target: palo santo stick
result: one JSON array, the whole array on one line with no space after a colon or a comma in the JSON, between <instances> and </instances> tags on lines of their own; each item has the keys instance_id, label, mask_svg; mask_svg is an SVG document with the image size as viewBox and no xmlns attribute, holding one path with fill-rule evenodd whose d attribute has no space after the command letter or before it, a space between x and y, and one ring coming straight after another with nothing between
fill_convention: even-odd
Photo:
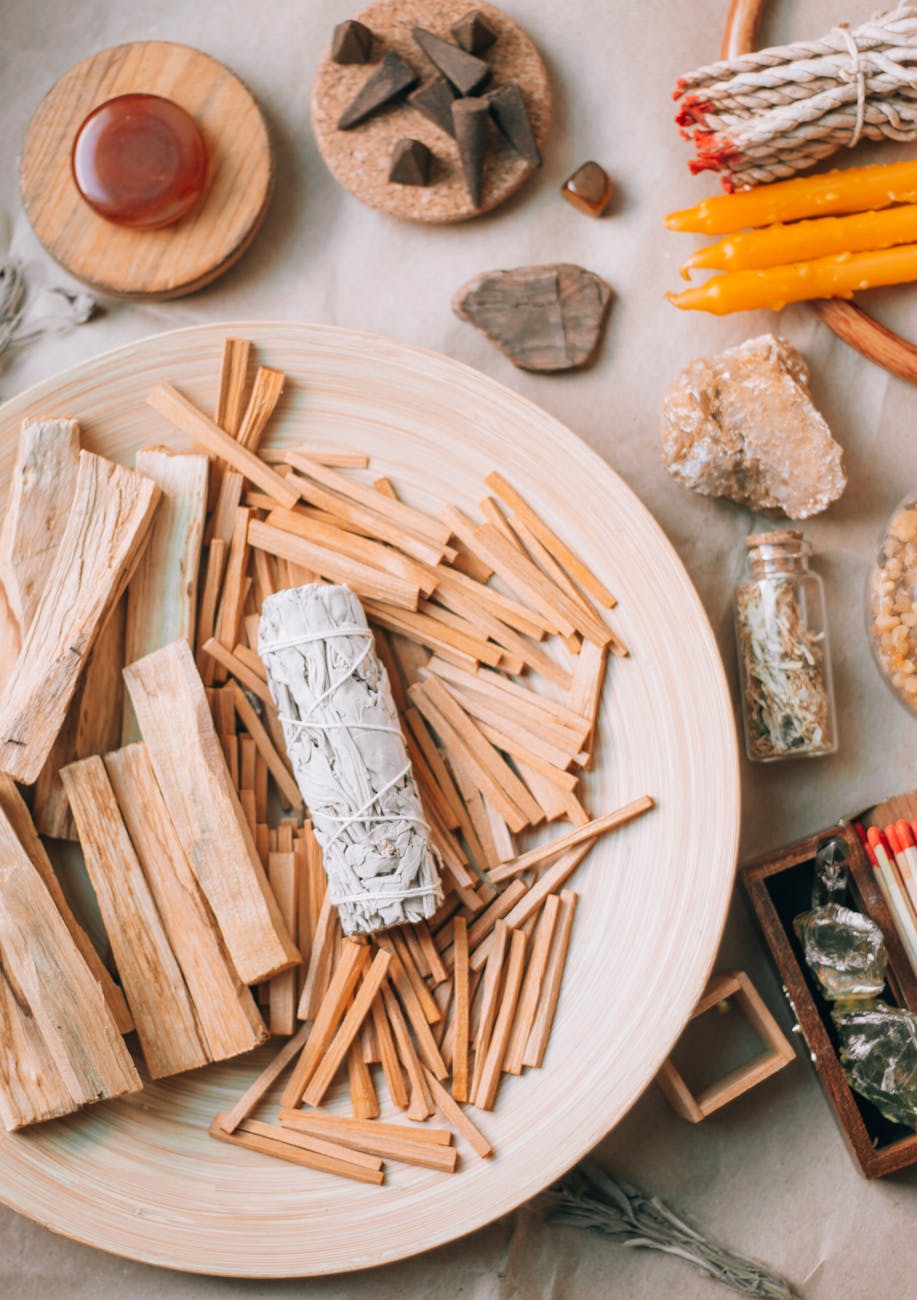
<instances>
[{"instance_id":1,"label":"palo santo stick","mask_svg":"<svg viewBox=\"0 0 917 1300\"><path fill-rule=\"evenodd\" d=\"M572 578L588 591L599 604L610 610L617 604L616 599L604 584L579 560L538 515L498 472L494 471L484 480L489 488L509 507L540 541L559 564L565 568Z\"/></svg>"},{"instance_id":2,"label":"palo santo stick","mask_svg":"<svg viewBox=\"0 0 917 1300\"><path fill-rule=\"evenodd\" d=\"M53 1059L22 993L14 985L7 970L0 982L0 1022L3 1026L3 1033L0 1037L0 1124L10 1132L30 1125L72 1113L78 1107Z\"/></svg>"},{"instance_id":3,"label":"palo santo stick","mask_svg":"<svg viewBox=\"0 0 917 1300\"><path fill-rule=\"evenodd\" d=\"M417 585L311 541L257 520L252 520L249 529L249 541L252 546L312 570L331 582L349 585L354 592L362 597L381 600L408 611L416 610L419 597L419 589Z\"/></svg>"},{"instance_id":4,"label":"palo santo stick","mask_svg":"<svg viewBox=\"0 0 917 1300\"><path fill-rule=\"evenodd\" d=\"M469 958L467 921L465 917L456 917L454 926L453 967L455 1008L454 1013L454 1032L452 1050L452 1095L457 1102L468 1101L468 1061L469 1039Z\"/></svg>"},{"instance_id":5,"label":"palo santo stick","mask_svg":"<svg viewBox=\"0 0 917 1300\"><path fill-rule=\"evenodd\" d=\"M445 982L449 979L449 974L443 964L438 950L433 939L428 923L424 921L414 927L422 951L430 969L430 976L435 986Z\"/></svg>"},{"instance_id":6,"label":"palo santo stick","mask_svg":"<svg viewBox=\"0 0 917 1300\"><path fill-rule=\"evenodd\" d=\"M531 868L539 866L552 860L565 850L594 839L631 821L653 808L655 804L651 796L644 796L627 805L557 837L491 870L489 874L490 881L495 884Z\"/></svg>"},{"instance_id":7,"label":"palo santo stick","mask_svg":"<svg viewBox=\"0 0 917 1300\"><path fill-rule=\"evenodd\" d=\"M389 984L384 984L381 990L388 1022L392 1031L400 1060L406 1071L410 1085L408 1117L418 1121L428 1118L432 1111L432 1104L427 1105L429 1092L426 1084L420 1059L415 1049L400 1005L394 991ZM422 1021L425 1027L427 1021Z\"/></svg>"},{"instance_id":8,"label":"palo santo stick","mask_svg":"<svg viewBox=\"0 0 917 1300\"><path fill-rule=\"evenodd\" d=\"M30 627L61 541L76 488L79 457L79 424L73 419L34 419L23 421L16 462L11 477L7 508L0 534L0 577L12 615L23 637Z\"/></svg>"},{"instance_id":9,"label":"palo santo stick","mask_svg":"<svg viewBox=\"0 0 917 1300\"><path fill-rule=\"evenodd\" d=\"M149 405L210 455L220 458L276 500L281 505L291 509L298 499L298 492L289 486L284 478L271 469L252 452L242 446L168 383L161 383L152 390L147 399Z\"/></svg>"},{"instance_id":10,"label":"palo santo stick","mask_svg":"<svg viewBox=\"0 0 917 1300\"><path fill-rule=\"evenodd\" d=\"M241 507L245 480L243 474L231 469L227 469L222 473L216 504L213 510L207 540L209 544L218 539L227 543L231 542L237 510Z\"/></svg>"},{"instance_id":11,"label":"palo santo stick","mask_svg":"<svg viewBox=\"0 0 917 1300\"><path fill-rule=\"evenodd\" d=\"M409 981L426 1020L431 1024L436 1022L442 1017L438 1006L415 964L410 948L401 932L393 930L377 935L377 942L397 957L406 976Z\"/></svg>"},{"instance_id":12,"label":"palo santo stick","mask_svg":"<svg viewBox=\"0 0 917 1300\"><path fill-rule=\"evenodd\" d=\"M292 852L269 852L268 879L286 926L295 943L297 939L297 889L296 858ZM291 968L273 977L269 986L269 1024L271 1034L284 1036L292 1034L296 1028L297 990L297 969Z\"/></svg>"},{"instance_id":13,"label":"palo santo stick","mask_svg":"<svg viewBox=\"0 0 917 1300\"><path fill-rule=\"evenodd\" d=\"M251 737L276 783L285 806L298 810L302 810L303 804L298 787L284 759L273 744L266 729L242 690L238 686L232 685L232 696L235 708L239 718Z\"/></svg>"},{"instance_id":14,"label":"palo santo stick","mask_svg":"<svg viewBox=\"0 0 917 1300\"><path fill-rule=\"evenodd\" d=\"M287 455L291 452L303 455L313 462L332 468L345 468L364 469L368 468L370 459L368 455L361 453L338 451L312 447L302 444L297 444L291 447L266 447L261 450L262 457L268 464L287 464Z\"/></svg>"},{"instance_id":15,"label":"palo santo stick","mask_svg":"<svg viewBox=\"0 0 917 1300\"><path fill-rule=\"evenodd\" d=\"M246 507L240 507L236 510L224 578L217 638L223 646L231 651L236 644L240 630L248 557L248 530L251 511Z\"/></svg>"},{"instance_id":16,"label":"palo santo stick","mask_svg":"<svg viewBox=\"0 0 917 1300\"><path fill-rule=\"evenodd\" d=\"M320 1060L303 1094L303 1104L314 1107L319 1106L335 1075L357 1035L387 974L392 958L391 953L380 949L375 955L344 1018Z\"/></svg>"},{"instance_id":17,"label":"palo santo stick","mask_svg":"<svg viewBox=\"0 0 917 1300\"><path fill-rule=\"evenodd\" d=\"M470 633L463 619L458 629L437 615L449 613L424 601L417 612L390 608L387 603L371 599L364 602L367 614L374 622L411 640L436 650L458 651L472 659L496 668L502 659L500 650L475 633Z\"/></svg>"},{"instance_id":18,"label":"palo santo stick","mask_svg":"<svg viewBox=\"0 0 917 1300\"><path fill-rule=\"evenodd\" d=\"M364 1059L360 1041L355 1041L347 1051L347 1071L352 1113L356 1118L369 1119L377 1118L380 1113L380 1107L371 1072Z\"/></svg>"},{"instance_id":19,"label":"palo santo stick","mask_svg":"<svg viewBox=\"0 0 917 1300\"><path fill-rule=\"evenodd\" d=\"M266 670L258 652L238 641L232 650L235 659L242 664L253 674L266 683L267 679Z\"/></svg>"},{"instance_id":20,"label":"palo santo stick","mask_svg":"<svg viewBox=\"0 0 917 1300\"><path fill-rule=\"evenodd\" d=\"M377 605L370 601L363 601L366 611L374 626L396 632L411 641L437 652L440 657L456 663L467 670L474 671L480 662L476 654L457 647L455 634L447 637L440 634L445 630L443 626L422 615L417 616L419 620L410 625L398 616L403 612L382 604ZM473 649L477 649L485 643L475 642Z\"/></svg>"},{"instance_id":21,"label":"palo santo stick","mask_svg":"<svg viewBox=\"0 0 917 1300\"><path fill-rule=\"evenodd\" d=\"M483 625L486 620L475 617L474 621L432 601L421 599L418 608L418 612L431 618L434 622L463 635L478 646L484 647L474 656L491 667L498 667L505 672L518 675L525 670L525 662L521 657L499 645L491 643L490 639L482 639L481 634L489 635Z\"/></svg>"},{"instance_id":22,"label":"palo santo stick","mask_svg":"<svg viewBox=\"0 0 917 1300\"><path fill-rule=\"evenodd\" d=\"M35 785L33 799L36 827L40 834L53 838L75 840L76 834L70 809L60 778L60 769L73 761L102 752L118 744L121 735L124 691L121 673L124 662L124 641L126 601L122 598L109 615L96 640L76 689L65 720Z\"/></svg>"},{"instance_id":23,"label":"palo santo stick","mask_svg":"<svg viewBox=\"0 0 917 1300\"><path fill-rule=\"evenodd\" d=\"M214 679L215 661L203 653L203 645L214 636L216 625L217 607L229 549L227 542L215 538L211 543L208 554L197 627L196 649L199 668L206 685L211 685Z\"/></svg>"},{"instance_id":24,"label":"palo santo stick","mask_svg":"<svg viewBox=\"0 0 917 1300\"><path fill-rule=\"evenodd\" d=\"M299 962L301 958L284 925L230 777L208 709L207 700L186 642L178 641L125 668L124 676L163 797L203 892L213 912L240 979L249 984L266 979Z\"/></svg>"},{"instance_id":25,"label":"palo santo stick","mask_svg":"<svg viewBox=\"0 0 917 1300\"><path fill-rule=\"evenodd\" d=\"M96 755L62 769L61 776L74 814L88 874L94 889L149 1072L154 1080L208 1064L210 1057L190 995L121 815L102 759Z\"/></svg>"},{"instance_id":26,"label":"palo santo stick","mask_svg":"<svg viewBox=\"0 0 917 1300\"><path fill-rule=\"evenodd\" d=\"M454 1173L458 1160L458 1153L454 1146L416 1140L415 1132L402 1125L383 1124L370 1120L362 1121L360 1129L330 1124L316 1124L317 1112L290 1110L284 1108L279 1112L282 1128L317 1136L326 1132L336 1143L391 1160L447 1173Z\"/></svg>"},{"instance_id":27,"label":"palo santo stick","mask_svg":"<svg viewBox=\"0 0 917 1300\"><path fill-rule=\"evenodd\" d=\"M296 507L304 517L316 519L393 545L406 554L425 564L437 565L452 552L450 547L436 544L403 528L375 511L327 491L317 483L296 474L290 474L286 480L298 490L303 498L312 503L311 507Z\"/></svg>"},{"instance_id":28,"label":"palo santo stick","mask_svg":"<svg viewBox=\"0 0 917 1300\"><path fill-rule=\"evenodd\" d=\"M358 1168L379 1171L384 1166L381 1158L346 1146L304 1133L294 1131L291 1126L282 1127L247 1118L239 1127L242 1132L275 1139L300 1149L335 1158Z\"/></svg>"},{"instance_id":29,"label":"palo santo stick","mask_svg":"<svg viewBox=\"0 0 917 1300\"><path fill-rule=\"evenodd\" d=\"M288 1040L228 1113L224 1113L221 1117L224 1131L231 1133L246 1119L250 1116L304 1046L311 1027L303 1024L292 1037Z\"/></svg>"},{"instance_id":30,"label":"palo santo stick","mask_svg":"<svg viewBox=\"0 0 917 1300\"><path fill-rule=\"evenodd\" d=\"M314 934L311 957L298 1008L299 1019L314 1020L318 1013L329 979L336 937L339 927L337 911L325 892Z\"/></svg>"},{"instance_id":31,"label":"palo santo stick","mask_svg":"<svg viewBox=\"0 0 917 1300\"><path fill-rule=\"evenodd\" d=\"M383 1121L369 1121L323 1110L312 1110L288 1109L281 1106L277 1117L284 1126L288 1124L304 1131L327 1134L329 1140L343 1140L345 1135L358 1145L362 1139L373 1139L377 1137L388 1137L395 1141L438 1147L451 1147L453 1134L447 1129L428 1126L413 1128L398 1123Z\"/></svg>"},{"instance_id":32,"label":"palo santo stick","mask_svg":"<svg viewBox=\"0 0 917 1300\"><path fill-rule=\"evenodd\" d=\"M42 841L15 784L7 777L0 775L0 817L10 828L35 868L63 920L76 947L100 986L107 1005L121 1033L126 1034L133 1029L133 1021L123 994L103 963L89 937L73 914Z\"/></svg>"},{"instance_id":33,"label":"palo santo stick","mask_svg":"<svg viewBox=\"0 0 917 1300\"><path fill-rule=\"evenodd\" d=\"M272 704L270 693L265 680L232 652L224 647L217 639L211 638L202 646L202 654L210 657L225 668L239 683L268 705Z\"/></svg>"},{"instance_id":34,"label":"palo santo stick","mask_svg":"<svg viewBox=\"0 0 917 1300\"><path fill-rule=\"evenodd\" d=\"M484 972L481 988L476 1026L471 1027L475 1051L475 1060L469 1094L469 1099L473 1104L479 1088L498 1011L506 953L512 933L503 921L499 921L495 927L491 949Z\"/></svg>"},{"instance_id":35,"label":"palo santo stick","mask_svg":"<svg viewBox=\"0 0 917 1300\"><path fill-rule=\"evenodd\" d=\"M427 1070L427 1079L432 1095L434 1103L446 1120L454 1126L481 1158L488 1158L493 1155L493 1147L446 1088Z\"/></svg>"},{"instance_id":36,"label":"palo santo stick","mask_svg":"<svg viewBox=\"0 0 917 1300\"><path fill-rule=\"evenodd\" d=\"M527 764L530 768L539 772L548 780L568 792L574 791L578 782L577 777L554 763L544 756L544 747L537 744L537 737L523 733L524 740L518 739L501 727L489 725L478 717L475 710L470 707L466 711L477 720L477 724L482 734L496 748ZM523 742L527 738L536 744L537 748L532 750ZM465 704L460 693L455 691L461 703ZM533 791L533 795L541 807L541 801L537 799L537 793ZM551 758L558 757L553 752Z\"/></svg>"},{"instance_id":37,"label":"palo santo stick","mask_svg":"<svg viewBox=\"0 0 917 1300\"><path fill-rule=\"evenodd\" d=\"M224 1142L252 1150L312 1169L361 1182L378 1185L384 1182L384 1172L364 1169L351 1162L337 1159L300 1147L288 1141L238 1129L233 1133L225 1132L221 1126L222 1116L218 1115L209 1129L210 1136Z\"/></svg>"},{"instance_id":38,"label":"palo santo stick","mask_svg":"<svg viewBox=\"0 0 917 1300\"><path fill-rule=\"evenodd\" d=\"M414 1032L419 1057L441 1078L446 1078L448 1073L430 1029L430 1022L400 958L393 950L389 949L391 960L389 978L392 986L396 990L402 1006ZM380 947L388 943L387 935L378 935ZM441 1013L434 1003L437 1019Z\"/></svg>"},{"instance_id":39,"label":"palo santo stick","mask_svg":"<svg viewBox=\"0 0 917 1300\"><path fill-rule=\"evenodd\" d=\"M252 347L250 340L227 337L224 341L217 402L214 416L216 424L228 434L235 438L241 424L245 403L245 392Z\"/></svg>"},{"instance_id":40,"label":"palo santo stick","mask_svg":"<svg viewBox=\"0 0 917 1300\"><path fill-rule=\"evenodd\" d=\"M265 522L270 526L288 532L377 569L390 573L417 587L427 596L432 592L437 582L435 573L430 566L421 564L394 548L325 522L304 516L298 512L272 509Z\"/></svg>"},{"instance_id":41,"label":"palo santo stick","mask_svg":"<svg viewBox=\"0 0 917 1300\"><path fill-rule=\"evenodd\" d=\"M104 998L103 988L79 952L16 828L29 824L29 815L13 782L0 777L0 856L3 862L3 887L0 891L0 956L4 1002L9 989L14 1023L5 1017L0 1054L2 1060L17 1028L27 1032L35 1049L40 1036L42 1052L29 1055L51 1062L61 1085L15 1077L25 1061L6 1063L0 1078L0 1119L9 1131L98 1100L138 1091L143 1086ZM27 1013L29 1025L18 1024L22 1012Z\"/></svg>"},{"instance_id":42,"label":"palo santo stick","mask_svg":"<svg viewBox=\"0 0 917 1300\"><path fill-rule=\"evenodd\" d=\"M493 617L519 633L540 641L554 626L537 613L493 588L476 581L454 568L439 563L434 570L436 581L437 599L448 605L449 597L456 596L488 611Z\"/></svg>"},{"instance_id":43,"label":"palo santo stick","mask_svg":"<svg viewBox=\"0 0 917 1300\"><path fill-rule=\"evenodd\" d=\"M230 961L167 810L144 744L135 744L105 756L105 766L126 827L170 945L184 976L211 1061L228 1059L253 1049L269 1036L248 988L242 984Z\"/></svg>"},{"instance_id":44,"label":"palo santo stick","mask_svg":"<svg viewBox=\"0 0 917 1300\"><path fill-rule=\"evenodd\" d=\"M128 588L124 651L124 662L130 663L181 637L194 647L198 578L206 508L209 462L204 455L174 454L164 448L145 448L137 453L136 468L159 486L162 496L147 544ZM122 743L136 740L140 735L129 707L125 710Z\"/></svg>"},{"instance_id":45,"label":"palo santo stick","mask_svg":"<svg viewBox=\"0 0 917 1300\"><path fill-rule=\"evenodd\" d=\"M24 783L37 780L63 723L87 657L134 568L147 537L160 494L158 487L141 475L81 451L75 493L62 538L18 660L0 704L0 769Z\"/></svg>"},{"instance_id":46,"label":"palo santo stick","mask_svg":"<svg viewBox=\"0 0 917 1300\"><path fill-rule=\"evenodd\" d=\"M369 959L369 946L346 938L341 944L341 955L314 1020L311 1033L283 1094L283 1106L299 1106L305 1091L328 1048Z\"/></svg>"},{"instance_id":47,"label":"palo santo stick","mask_svg":"<svg viewBox=\"0 0 917 1300\"><path fill-rule=\"evenodd\" d=\"M574 891L563 890L560 896L560 910L551 946L534 1020L522 1058L522 1066L539 1068L542 1064L559 997L578 895Z\"/></svg>"},{"instance_id":48,"label":"palo santo stick","mask_svg":"<svg viewBox=\"0 0 917 1300\"><path fill-rule=\"evenodd\" d=\"M607 656L604 650L587 641L577 657L573 672L573 682L565 700L568 706L588 719L591 723L589 734L584 744L589 756L588 761L583 765L588 769L592 766L596 727L607 665Z\"/></svg>"},{"instance_id":49,"label":"palo santo stick","mask_svg":"<svg viewBox=\"0 0 917 1300\"><path fill-rule=\"evenodd\" d=\"M560 897L552 893L546 898L544 907L538 920L508 1044L503 1067L508 1073L521 1074L523 1057L534 1021L544 979L554 933L560 910Z\"/></svg>"},{"instance_id":50,"label":"palo santo stick","mask_svg":"<svg viewBox=\"0 0 917 1300\"><path fill-rule=\"evenodd\" d=\"M289 463L302 474L343 497L370 509L406 531L421 537L435 545L446 545L449 540L449 528L438 520L397 500L386 497L363 484L349 478L333 469L320 465L292 450L287 457Z\"/></svg>"},{"instance_id":51,"label":"palo santo stick","mask_svg":"<svg viewBox=\"0 0 917 1300\"><path fill-rule=\"evenodd\" d=\"M488 1046L480 1080L474 1094L474 1103L479 1109L493 1110L503 1072L503 1065L512 1029L523 978L527 940L523 930L513 930L502 987L499 1010Z\"/></svg>"},{"instance_id":52,"label":"palo santo stick","mask_svg":"<svg viewBox=\"0 0 917 1300\"><path fill-rule=\"evenodd\" d=\"M482 669L475 673L470 673L434 658L427 664L427 668L445 681L463 686L467 689L486 696L505 709L515 705L520 721L525 725L532 726L534 717L538 719L537 728L544 726L540 715L545 714L553 724L567 729L577 749L588 737L589 721L564 704L544 696L499 674Z\"/></svg>"},{"instance_id":53,"label":"palo santo stick","mask_svg":"<svg viewBox=\"0 0 917 1300\"><path fill-rule=\"evenodd\" d=\"M406 1109L409 1103L409 1099L391 1029L385 1010L384 1000L381 994L373 1002L371 1011L373 1025L379 1050L380 1062L388 1091L393 1104L400 1109Z\"/></svg>"},{"instance_id":54,"label":"palo santo stick","mask_svg":"<svg viewBox=\"0 0 917 1300\"><path fill-rule=\"evenodd\" d=\"M572 683L572 675L533 642L509 627L488 611L479 607L475 600L453 591L437 589L436 599L465 618L474 620L479 628L504 651L532 670L565 689L569 688ZM505 657L503 667L507 668Z\"/></svg>"},{"instance_id":55,"label":"palo santo stick","mask_svg":"<svg viewBox=\"0 0 917 1300\"><path fill-rule=\"evenodd\" d=\"M526 924L551 894L562 886L592 849L592 841L568 851L542 873L537 882L525 891L504 918L510 927L517 928ZM471 957L471 971L480 969L487 960L491 940L488 936L476 947Z\"/></svg>"},{"instance_id":56,"label":"palo santo stick","mask_svg":"<svg viewBox=\"0 0 917 1300\"><path fill-rule=\"evenodd\" d=\"M237 440L240 445L252 451L258 451L267 426L283 392L285 383L285 375L281 371L260 365L256 371L247 405L238 427Z\"/></svg>"}]
</instances>

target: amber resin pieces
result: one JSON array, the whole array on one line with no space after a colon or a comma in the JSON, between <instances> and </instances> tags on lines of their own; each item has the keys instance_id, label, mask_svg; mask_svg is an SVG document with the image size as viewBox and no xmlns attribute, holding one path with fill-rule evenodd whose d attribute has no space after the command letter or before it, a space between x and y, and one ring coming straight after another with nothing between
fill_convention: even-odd
<instances>
[{"instance_id":1,"label":"amber resin pieces","mask_svg":"<svg viewBox=\"0 0 917 1300\"><path fill-rule=\"evenodd\" d=\"M561 194L571 205L587 215L597 217L604 215L612 198L612 185L607 173L597 162L589 161L577 168L561 187Z\"/></svg>"},{"instance_id":2,"label":"amber resin pieces","mask_svg":"<svg viewBox=\"0 0 917 1300\"><path fill-rule=\"evenodd\" d=\"M842 448L834 441L826 422L813 405L807 385L808 371L803 359L789 341L770 334L749 340L714 357L694 360L679 376L664 397L661 415L663 461L670 474L685 486L705 495L723 496L759 511L778 511L793 519L804 519L820 512L841 496L846 486Z\"/></svg>"}]
</instances>

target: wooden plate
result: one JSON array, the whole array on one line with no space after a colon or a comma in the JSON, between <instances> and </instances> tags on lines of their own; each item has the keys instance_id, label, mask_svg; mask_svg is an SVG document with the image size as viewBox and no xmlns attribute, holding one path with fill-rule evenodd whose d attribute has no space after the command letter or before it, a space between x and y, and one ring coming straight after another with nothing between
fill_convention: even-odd
<instances>
[{"instance_id":1,"label":"wooden plate","mask_svg":"<svg viewBox=\"0 0 917 1300\"><path fill-rule=\"evenodd\" d=\"M90 56L64 73L41 101L26 130L20 166L20 191L28 218L47 251L70 273L104 293L139 299L164 299L185 295L213 281L241 257L259 230L271 196L273 166L266 124L253 95L233 73L214 58L190 47L166 41L141 41L110 48ZM78 192L70 165L74 137L87 115L102 102L125 93L155 93L178 103L195 119L205 138L211 170L208 188L201 202L187 217L163 229L142 231L114 225L94 212Z\"/></svg>"},{"instance_id":2,"label":"wooden plate","mask_svg":"<svg viewBox=\"0 0 917 1300\"><path fill-rule=\"evenodd\" d=\"M214 404L222 340L227 333L253 339L260 359L291 376L272 434L277 441L301 440L371 453L376 472L390 474L407 500L428 507L452 501L473 509L490 468L499 468L617 592L616 629L633 651L630 660L613 662L602 715L599 761L586 800L599 813L646 792L658 797L659 809L599 844L573 879L581 898L557 1020L543 1069L504 1082L496 1111L480 1121L499 1152L493 1161L480 1161L463 1146L461 1172L451 1177L396 1165L386 1187L362 1187L217 1143L206 1136L211 1117L236 1099L257 1070L254 1059L211 1067L19 1135L0 1135L0 1200L53 1230L117 1254L175 1269L243 1277L307 1276L374 1266L425 1250L482 1226L536 1194L600 1141L645 1089L685 1024L712 966L733 882L739 811L737 753L731 706L715 642L697 595L667 539L634 494L589 448L553 418L497 383L451 360L383 337L319 326L233 323L172 332L127 346L50 379L0 407L0 491L7 485L21 418L39 414L79 417L86 447L129 463L145 442L182 443L143 400L154 382L168 378L208 409Z\"/></svg>"}]
</instances>

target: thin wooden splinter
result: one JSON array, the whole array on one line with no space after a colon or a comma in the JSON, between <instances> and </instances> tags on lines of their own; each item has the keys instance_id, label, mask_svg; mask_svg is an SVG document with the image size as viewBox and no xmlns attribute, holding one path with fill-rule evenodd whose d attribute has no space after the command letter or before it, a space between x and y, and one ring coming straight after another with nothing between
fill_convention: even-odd
<instances>
[{"instance_id":1,"label":"thin wooden splinter","mask_svg":"<svg viewBox=\"0 0 917 1300\"><path fill-rule=\"evenodd\" d=\"M489 871L490 882L496 884L529 869L550 861L561 853L631 821L653 808L656 804L651 796L643 796L620 809L605 815L555 838Z\"/></svg>"}]
</instances>

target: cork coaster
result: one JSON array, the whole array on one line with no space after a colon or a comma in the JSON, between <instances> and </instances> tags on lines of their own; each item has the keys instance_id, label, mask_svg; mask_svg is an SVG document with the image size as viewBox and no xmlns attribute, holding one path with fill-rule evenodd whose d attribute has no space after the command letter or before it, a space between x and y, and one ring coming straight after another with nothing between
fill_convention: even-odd
<instances>
[{"instance_id":1,"label":"cork coaster","mask_svg":"<svg viewBox=\"0 0 917 1300\"><path fill-rule=\"evenodd\" d=\"M145 41L117 46L92 55L66 72L41 101L26 130L20 167L20 189L26 213L44 248L70 273L103 293L144 300L182 296L216 279L245 252L260 227L270 197L273 169L266 125L256 101L240 80L218 61L190 47L169 42ZM204 136L212 173L201 203L182 220L158 230L138 230L113 224L95 213L79 194L71 170L71 149L79 127L92 109L117 95L136 92L162 95L184 108L196 121Z\"/></svg>"},{"instance_id":2,"label":"cork coaster","mask_svg":"<svg viewBox=\"0 0 917 1300\"><path fill-rule=\"evenodd\" d=\"M513 151L495 128L490 129L484 172L482 205L475 209L466 192L456 141L404 101L385 109L356 127L345 131L337 129L337 120L376 67L383 52L394 50L427 82L437 71L419 49L410 32L417 25L451 41L450 27L473 7L480 10L497 33L497 40L482 56L493 72L485 91L514 81L520 86L538 145L543 147L551 122L551 93L546 68L536 48L521 27L495 6L470 0L379 0L354 16L376 35L373 64L341 66L333 62L327 52L316 74L312 96L312 123L318 146L331 172L346 189L366 204L403 219L432 223L446 223L470 219L498 206L521 186L535 168ZM398 185L387 180L394 145L405 136L423 141L435 155L431 183L425 187Z\"/></svg>"}]
</instances>

